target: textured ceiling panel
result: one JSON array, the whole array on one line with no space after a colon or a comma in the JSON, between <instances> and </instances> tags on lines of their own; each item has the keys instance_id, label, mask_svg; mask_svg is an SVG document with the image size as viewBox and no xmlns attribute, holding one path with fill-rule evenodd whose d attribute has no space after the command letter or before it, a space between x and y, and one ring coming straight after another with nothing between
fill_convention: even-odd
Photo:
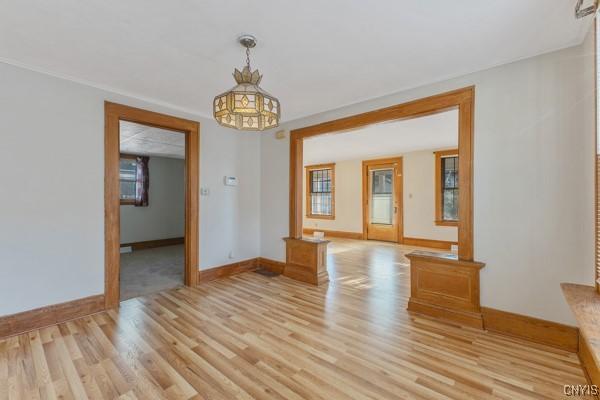
<instances>
[{"instance_id":1,"label":"textured ceiling panel","mask_svg":"<svg viewBox=\"0 0 600 400\"><path fill-rule=\"evenodd\" d=\"M120 121L120 151L123 153L153 156L158 156L183 159L185 156L185 136L183 133L150 127L130 122Z\"/></svg>"}]
</instances>

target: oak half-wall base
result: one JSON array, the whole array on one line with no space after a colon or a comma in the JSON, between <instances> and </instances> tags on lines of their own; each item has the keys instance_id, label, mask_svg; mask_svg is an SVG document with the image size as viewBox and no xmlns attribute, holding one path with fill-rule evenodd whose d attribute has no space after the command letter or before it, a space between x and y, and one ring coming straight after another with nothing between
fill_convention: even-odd
<instances>
[{"instance_id":1,"label":"oak half-wall base","mask_svg":"<svg viewBox=\"0 0 600 400\"><path fill-rule=\"evenodd\" d=\"M479 262L459 260L455 254L445 254L423 251L415 251L405 255L410 261L411 283L411 294L408 304L408 310L483 330L483 319L480 304L480 288L479 271L485 265Z\"/></svg>"},{"instance_id":2,"label":"oak half-wall base","mask_svg":"<svg viewBox=\"0 0 600 400\"><path fill-rule=\"evenodd\" d=\"M284 238L286 245L286 263L283 275L292 279L315 285L321 285L327 283L329 279L327 268L327 246L330 241L319 239L313 239L305 238L301 239L291 238Z\"/></svg>"}]
</instances>

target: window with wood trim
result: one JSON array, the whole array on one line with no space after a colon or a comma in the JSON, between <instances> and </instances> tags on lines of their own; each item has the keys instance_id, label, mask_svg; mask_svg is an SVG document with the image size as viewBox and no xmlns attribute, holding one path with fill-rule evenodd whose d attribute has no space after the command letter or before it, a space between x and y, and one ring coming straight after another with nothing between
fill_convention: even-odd
<instances>
[{"instance_id":1,"label":"window with wood trim","mask_svg":"<svg viewBox=\"0 0 600 400\"><path fill-rule=\"evenodd\" d=\"M458 226L459 187L458 186L458 149L439 151L435 152L435 202L436 206L435 219L435 224L439 226Z\"/></svg>"},{"instance_id":2,"label":"window with wood trim","mask_svg":"<svg viewBox=\"0 0 600 400\"><path fill-rule=\"evenodd\" d=\"M136 196L137 167L137 159L135 155L121 154L119 168L120 192L120 205L134 205Z\"/></svg>"},{"instance_id":3,"label":"window with wood trim","mask_svg":"<svg viewBox=\"0 0 600 400\"><path fill-rule=\"evenodd\" d=\"M321 164L306 167L306 209L308 218L335 219L335 164Z\"/></svg>"}]
</instances>

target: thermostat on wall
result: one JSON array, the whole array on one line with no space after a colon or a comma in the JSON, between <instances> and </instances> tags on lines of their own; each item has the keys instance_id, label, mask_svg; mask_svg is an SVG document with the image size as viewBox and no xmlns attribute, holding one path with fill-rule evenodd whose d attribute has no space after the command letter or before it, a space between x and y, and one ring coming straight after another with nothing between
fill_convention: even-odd
<instances>
[{"instance_id":1,"label":"thermostat on wall","mask_svg":"<svg viewBox=\"0 0 600 400\"><path fill-rule=\"evenodd\" d=\"M229 176L225 176L224 179L224 184L227 186L237 186L238 182L236 177Z\"/></svg>"}]
</instances>

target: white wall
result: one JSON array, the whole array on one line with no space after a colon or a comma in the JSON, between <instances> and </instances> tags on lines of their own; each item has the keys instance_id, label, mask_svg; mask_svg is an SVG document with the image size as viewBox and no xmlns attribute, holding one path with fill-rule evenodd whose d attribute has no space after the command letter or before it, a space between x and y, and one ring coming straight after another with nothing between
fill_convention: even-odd
<instances>
[{"instance_id":1,"label":"white wall","mask_svg":"<svg viewBox=\"0 0 600 400\"><path fill-rule=\"evenodd\" d=\"M150 182L149 183L149 202L147 207L136 207L132 205L120 205L120 243L128 243L182 237L185 231L185 208L184 185L185 161L180 159L151 156L148 165Z\"/></svg>"},{"instance_id":2,"label":"white wall","mask_svg":"<svg viewBox=\"0 0 600 400\"><path fill-rule=\"evenodd\" d=\"M202 269L259 256L260 245L260 135L256 133L242 133L220 127L211 120L20 68L0 63L0 183L0 316L102 293L104 289L104 100L111 101L201 121L200 184L210 189L210 196L200 196L200 263ZM241 182L237 188L223 187L223 175L236 175ZM233 259L227 256L233 250Z\"/></svg>"},{"instance_id":3,"label":"white wall","mask_svg":"<svg viewBox=\"0 0 600 400\"><path fill-rule=\"evenodd\" d=\"M412 152L403 154L403 201L404 237L450 241L455 243L458 239L458 227L446 226L436 226L435 221L435 156L434 151L440 149L432 149L426 151Z\"/></svg>"},{"instance_id":4,"label":"white wall","mask_svg":"<svg viewBox=\"0 0 600 400\"><path fill-rule=\"evenodd\" d=\"M564 300L559 285L562 281L593 284L594 226L593 216L594 130L594 79L593 42L591 32L582 45L350 106L288 123L284 127L288 130L388 106L471 85L476 85L474 156L474 210L475 258L488 264L481 272L481 299L484 306L556 321L574 324L574 320ZM283 261L285 253L281 237L288 233L289 186L289 139L276 141L271 134L261 138L261 155L264 161L261 171L263 193L270 193L273 197L263 197L262 210L267 210L261 223L261 255Z\"/></svg>"}]
</instances>

